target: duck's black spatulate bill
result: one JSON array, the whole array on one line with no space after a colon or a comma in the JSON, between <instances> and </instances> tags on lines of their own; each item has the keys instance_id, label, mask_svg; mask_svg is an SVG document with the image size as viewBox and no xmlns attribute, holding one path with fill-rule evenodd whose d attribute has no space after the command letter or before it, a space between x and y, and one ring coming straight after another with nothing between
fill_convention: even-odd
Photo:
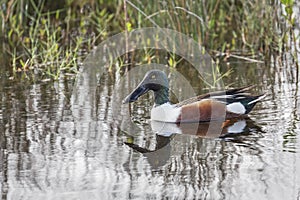
<instances>
[{"instance_id":1,"label":"duck's black spatulate bill","mask_svg":"<svg viewBox=\"0 0 300 200\"><path fill-rule=\"evenodd\" d=\"M144 94L149 91L149 89L141 85L142 86L139 86L131 93L123 100L123 104L133 102L137 100L138 98Z\"/></svg>"}]
</instances>

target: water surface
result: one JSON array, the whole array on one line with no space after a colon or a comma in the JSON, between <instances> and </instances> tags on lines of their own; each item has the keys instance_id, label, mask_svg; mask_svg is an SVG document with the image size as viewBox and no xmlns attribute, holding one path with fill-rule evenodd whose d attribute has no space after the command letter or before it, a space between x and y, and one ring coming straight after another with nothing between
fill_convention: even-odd
<instances>
[{"instance_id":1,"label":"water surface","mask_svg":"<svg viewBox=\"0 0 300 200\"><path fill-rule=\"evenodd\" d=\"M299 92L299 84L295 68L291 66L283 69L278 67L275 62L267 66L262 64L237 63L232 65L235 72L223 81L225 85L232 83L235 87L253 84L257 85L253 93L268 93L267 98L255 107L248 119L241 121L242 129L233 134L227 134L228 130L224 131L225 137L211 133L205 134L200 130L198 134L190 134L187 127L182 127L182 134L157 135L153 130L153 125L149 119L149 112L152 106L152 96L147 95L131 106L117 104L144 75L142 74L129 84L120 86L118 73L107 73L99 81L93 107L79 108L72 104L72 90L74 82L65 77L56 82L42 82L28 85L4 78L0 87L1 93L0 116L0 159L0 189L3 199L161 199L165 198L176 199L300 199L300 183ZM121 125L118 120L127 117L131 120ZM136 126L127 133L122 127ZM202 91L200 87L194 91ZM124 82L128 81L125 75Z\"/></svg>"}]
</instances>

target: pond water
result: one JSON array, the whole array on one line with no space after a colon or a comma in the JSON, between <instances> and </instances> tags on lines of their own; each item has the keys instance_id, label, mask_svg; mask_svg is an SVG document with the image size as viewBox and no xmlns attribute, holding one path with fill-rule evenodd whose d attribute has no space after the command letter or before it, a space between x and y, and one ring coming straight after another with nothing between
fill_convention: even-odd
<instances>
[{"instance_id":1,"label":"pond water","mask_svg":"<svg viewBox=\"0 0 300 200\"><path fill-rule=\"evenodd\" d=\"M152 96L147 95L131 106L117 104L144 75L143 70L129 86L120 85L118 72L104 74L97 86L97 92L92 107L80 108L72 103L74 82L66 77L57 82L42 82L28 85L2 77L0 113L0 146L0 189L3 199L171 199L300 199L300 142L299 131L300 127L299 116L300 108L299 101L300 95L299 84L295 67L290 64L280 69L275 61L269 64L231 63L234 72L223 82L227 84L232 83L235 87L256 84L254 93L268 93L267 98L255 107L248 119L234 122L228 126L240 123L243 128L230 134L230 128L224 130L226 136L220 137L212 132L205 132L206 125L200 126L197 135L188 132L189 126L180 127L183 134L158 135L152 130L160 126L149 121L149 112L152 106ZM125 126L118 123L119 116L131 118L133 122L125 121ZM136 126L127 132L123 127ZM125 83L129 80L125 75ZM196 88L200 94L202 89Z\"/></svg>"}]
</instances>

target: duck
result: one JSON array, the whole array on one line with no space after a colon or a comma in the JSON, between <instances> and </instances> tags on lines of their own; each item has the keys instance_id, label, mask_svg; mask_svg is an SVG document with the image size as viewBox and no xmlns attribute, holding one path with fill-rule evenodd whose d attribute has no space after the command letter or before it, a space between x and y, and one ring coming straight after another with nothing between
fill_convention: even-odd
<instances>
[{"instance_id":1,"label":"duck","mask_svg":"<svg viewBox=\"0 0 300 200\"><path fill-rule=\"evenodd\" d=\"M173 123L206 122L232 119L237 118L245 118L255 105L263 99L267 94L251 95L248 91L255 86L249 86L231 89L223 91L212 92L189 98L173 105L169 99L169 84L167 76L163 71L154 69L147 72L142 80L134 90L127 96L123 99L123 104L131 103L137 101L139 97L152 90L154 94L154 104L151 110L150 118L154 121Z\"/></svg>"}]
</instances>

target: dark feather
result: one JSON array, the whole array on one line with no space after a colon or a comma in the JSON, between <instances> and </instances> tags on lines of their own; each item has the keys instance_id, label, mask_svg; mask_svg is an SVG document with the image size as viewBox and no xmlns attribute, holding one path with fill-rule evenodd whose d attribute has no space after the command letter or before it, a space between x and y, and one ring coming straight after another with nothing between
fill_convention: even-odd
<instances>
[{"instance_id":1,"label":"dark feather","mask_svg":"<svg viewBox=\"0 0 300 200\"><path fill-rule=\"evenodd\" d=\"M230 89L225 91L221 91L213 92L202 95L201 95L194 97L188 99L178 103L176 106L179 107L189 104L206 99L213 99L217 101L223 102L226 104L230 104L235 102L239 102L243 104L244 105L246 109L246 113L250 112L256 103L250 104L248 103L259 98L264 95L261 95L253 96L247 92L255 86L245 86L247 87L243 87L234 89Z\"/></svg>"}]
</instances>

